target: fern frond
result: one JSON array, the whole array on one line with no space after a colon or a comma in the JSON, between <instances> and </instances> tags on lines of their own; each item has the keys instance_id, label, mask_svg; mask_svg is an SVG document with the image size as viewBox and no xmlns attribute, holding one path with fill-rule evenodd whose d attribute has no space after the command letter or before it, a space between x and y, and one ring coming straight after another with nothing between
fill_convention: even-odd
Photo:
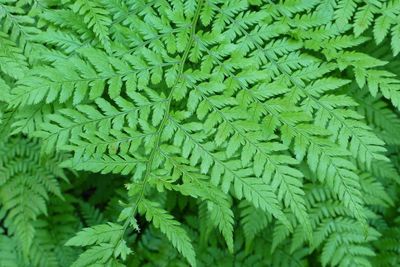
<instances>
[{"instance_id":1,"label":"fern frond","mask_svg":"<svg viewBox=\"0 0 400 267\"><path fill-rule=\"evenodd\" d=\"M66 0L60 1L0 0L0 266L60 267L75 266L253 266L398 266L398 247L395 243L398 233L399 171L400 89L398 52L400 0L277 0Z\"/></svg>"},{"instance_id":2,"label":"fern frond","mask_svg":"<svg viewBox=\"0 0 400 267\"><path fill-rule=\"evenodd\" d=\"M259 233L264 229L265 229L271 220L271 217L264 213L261 213L255 208L247 202L243 201L240 206L241 206L241 223L243 226L243 228L245 236L247 242L250 242L254 240L255 236Z\"/></svg>"},{"instance_id":3,"label":"fern frond","mask_svg":"<svg viewBox=\"0 0 400 267\"><path fill-rule=\"evenodd\" d=\"M40 147L34 143L30 143L16 138L9 140L9 144L2 143L4 155L0 161L2 166L7 172L2 177L3 181L0 190L1 209L4 217L5 224L9 232L17 237L26 256L34 238L35 232L34 222L40 214L47 214L47 203L50 193L61 197L60 186L58 180L53 176L63 175L62 171L56 168L53 170L40 164L38 155L40 151ZM18 148L17 146L10 150L6 149L12 146L15 142L19 142L22 147ZM49 163L56 163L58 159L53 159L49 158Z\"/></svg>"},{"instance_id":4,"label":"fern frond","mask_svg":"<svg viewBox=\"0 0 400 267\"><path fill-rule=\"evenodd\" d=\"M26 57L23 55L22 50L18 47L16 43L12 41L6 33L0 31L0 70L6 74L14 78L20 78L25 75L28 66Z\"/></svg>"},{"instance_id":5,"label":"fern frond","mask_svg":"<svg viewBox=\"0 0 400 267\"><path fill-rule=\"evenodd\" d=\"M107 52L111 51L111 46L109 36L109 27L111 23L111 19L109 17L109 12L102 6L101 1L76 0L71 6L71 9L73 12L83 16L84 17L83 21L88 27L92 29L95 34L104 48Z\"/></svg>"},{"instance_id":6,"label":"fern frond","mask_svg":"<svg viewBox=\"0 0 400 267\"><path fill-rule=\"evenodd\" d=\"M190 241L190 239L186 232L174 218L164 210L159 207L157 203L142 199L139 203L139 212L145 214L147 220L152 222L156 228L159 228L161 232L165 234L172 244L188 261L192 266L196 266L195 253Z\"/></svg>"}]
</instances>

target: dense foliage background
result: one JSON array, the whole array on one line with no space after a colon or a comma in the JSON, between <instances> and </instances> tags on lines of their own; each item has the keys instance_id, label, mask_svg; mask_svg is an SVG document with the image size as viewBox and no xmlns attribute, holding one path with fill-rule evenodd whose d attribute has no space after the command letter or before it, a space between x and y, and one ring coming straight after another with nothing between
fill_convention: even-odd
<instances>
[{"instance_id":1,"label":"dense foliage background","mask_svg":"<svg viewBox=\"0 0 400 267\"><path fill-rule=\"evenodd\" d=\"M400 216L399 212L400 88L400 1L371 0L0 0L0 267L111 266L400 266Z\"/></svg>"}]
</instances>

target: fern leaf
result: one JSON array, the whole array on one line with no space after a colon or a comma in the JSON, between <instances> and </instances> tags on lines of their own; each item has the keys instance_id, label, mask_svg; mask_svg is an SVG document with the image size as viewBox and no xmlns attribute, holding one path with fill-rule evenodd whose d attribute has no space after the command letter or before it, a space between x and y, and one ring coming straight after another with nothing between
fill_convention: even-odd
<instances>
[{"instance_id":1,"label":"fern leaf","mask_svg":"<svg viewBox=\"0 0 400 267\"><path fill-rule=\"evenodd\" d=\"M144 199L139 202L139 212L144 213L147 220L153 223L155 227L160 229L160 231L164 233L171 242L176 249L185 257L192 266L196 266L196 262L194 250L189 237L184 229L180 225L177 221L175 221L171 215L157 205L157 203L153 202Z\"/></svg>"},{"instance_id":2,"label":"fern leaf","mask_svg":"<svg viewBox=\"0 0 400 267\"><path fill-rule=\"evenodd\" d=\"M22 78L27 70L27 63L26 59L21 50L17 46L15 42L11 41L8 35L4 32L0 32L0 62L1 60L0 66L0 70L6 74L14 78Z\"/></svg>"},{"instance_id":3,"label":"fern leaf","mask_svg":"<svg viewBox=\"0 0 400 267\"><path fill-rule=\"evenodd\" d=\"M95 244L110 243L114 243L123 230L122 226L111 223L103 224L94 226L89 228L85 228L81 231L77 233L75 237L71 238L66 244L68 246L86 246Z\"/></svg>"},{"instance_id":4,"label":"fern leaf","mask_svg":"<svg viewBox=\"0 0 400 267\"><path fill-rule=\"evenodd\" d=\"M70 7L74 12L84 16L84 21L88 26L88 27L93 29L93 31L105 49L106 51L110 51L111 48L109 36L109 28L111 21L109 17L108 18L109 13L101 6L101 2L97 1L78 0Z\"/></svg>"}]
</instances>

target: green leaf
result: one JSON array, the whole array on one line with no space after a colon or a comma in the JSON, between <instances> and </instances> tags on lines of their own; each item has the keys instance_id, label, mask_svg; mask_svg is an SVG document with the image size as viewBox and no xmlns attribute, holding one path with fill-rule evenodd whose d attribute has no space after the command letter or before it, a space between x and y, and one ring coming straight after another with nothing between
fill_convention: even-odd
<instances>
[{"instance_id":1,"label":"green leaf","mask_svg":"<svg viewBox=\"0 0 400 267\"><path fill-rule=\"evenodd\" d=\"M185 230L180 226L180 223L173 219L173 217L164 210L159 207L158 203L149 201L143 198L139 203L139 213L145 214L146 220L150 222L164 234L165 234L172 244L188 261L192 266L196 266L196 262L195 253L189 237Z\"/></svg>"},{"instance_id":2,"label":"green leaf","mask_svg":"<svg viewBox=\"0 0 400 267\"><path fill-rule=\"evenodd\" d=\"M112 244L116 242L123 232L123 227L117 224L112 223L103 224L94 226L89 228L84 228L73 237L66 242L65 246L85 246L97 244L110 243Z\"/></svg>"}]
</instances>

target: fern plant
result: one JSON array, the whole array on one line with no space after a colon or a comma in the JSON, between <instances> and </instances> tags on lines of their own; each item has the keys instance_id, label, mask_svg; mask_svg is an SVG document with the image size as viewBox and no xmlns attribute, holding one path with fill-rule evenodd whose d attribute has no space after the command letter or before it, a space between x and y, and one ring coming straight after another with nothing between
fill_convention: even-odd
<instances>
[{"instance_id":1,"label":"fern plant","mask_svg":"<svg viewBox=\"0 0 400 267\"><path fill-rule=\"evenodd\" d=\"M399 37L400 0L356 0L80 0L0 0L0 266L110 266L396 266L400 264L399 176L400 86Z\"/></svg>"}]
</instances>

